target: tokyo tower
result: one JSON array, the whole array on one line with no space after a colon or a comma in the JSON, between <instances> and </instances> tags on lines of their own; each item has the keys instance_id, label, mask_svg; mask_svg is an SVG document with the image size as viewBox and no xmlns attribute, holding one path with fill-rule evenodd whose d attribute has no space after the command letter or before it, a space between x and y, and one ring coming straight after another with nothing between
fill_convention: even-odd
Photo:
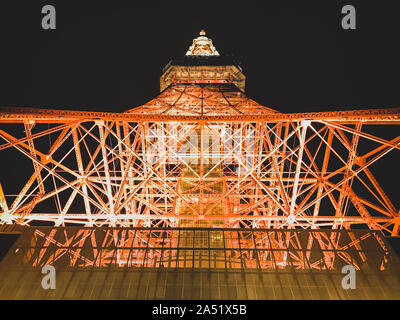
<instances>
[{"instance_id":1,"label":"tokyo tower","mask_svg":"<svg viewBox=\"0 0 400 320\"><path fill-rule=\"evenodd\" d=\"M298 113L284 113L256 102L245 94L246 77L242 68L233 57L220 53L203 29L189 47L184 57L173 59L164 67L160 82L160 93L148 102L121 113L6 107L0 107L0 155L12 162L13 157L24 157L31 172L21 184L17 193L9 193L6 180L9 167L3 166L0 172L0 215L2 232L18 232L22 235L15 245L18 250L7 255L3 263L35 269L50 264L60 268L126 270L192 270L228 273L233 270L268 272L272 271L327 272L340 273L342 266L351 264L358 270L377 273L392 270L395 259L384 237L399 235L400 213L385 192L385 181L376 176L373 169L382 157L389 157L400 149L400 108ZM211 289L200 298L230 298L228 293L214 297ZM266 298L255 289L243 298ZM166 288L159 297L175 298ZM67 288L53 297L69 297ZM383 126L390 137L377 134ZM93 297L83 292L81 297ZM127 291L125 297L133 296ZM193 287L190 292L196 297ZM236 297L242 297L238 290Z\"/></svg>"}]
</instances>

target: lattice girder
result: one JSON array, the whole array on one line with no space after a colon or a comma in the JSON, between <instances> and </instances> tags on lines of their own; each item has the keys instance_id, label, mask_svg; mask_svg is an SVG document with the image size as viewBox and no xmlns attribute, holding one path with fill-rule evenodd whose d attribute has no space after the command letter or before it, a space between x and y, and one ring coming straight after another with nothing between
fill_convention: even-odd
<instances>
[{"instance_id":1,"label":"lattice girder","mask_svg":"<svg viewBox=\"0 0 400 320\"><path fill-rule=\"evenodd\" d=\"M192 226L202 224L227 227L302 228L349 228L356 225L367 225L372 229L379 229L394 235L398 234L399 214L371 170L375 162L390 152L399 148L400 137L395 135L390 139L375 136L366 116L366 121L349 124L338 121L316 119L276 121L226 121L198 120L178 122L170 121L124 121L102 118L44 124L24 120L25 135L21 136L22 130L10 129L4 124L0 131L3 142L0 146L1 154L6 155L8 150L15 149L19 154L32 162L32 172L17 194L7 195L7 181L2 180L3 194L1 204L1 222L27 224L45 221L56 225L75 224L89 226L97 225L122 226ZM2 175L6 180L6 171Z\"/></svg>"}]
</instances>

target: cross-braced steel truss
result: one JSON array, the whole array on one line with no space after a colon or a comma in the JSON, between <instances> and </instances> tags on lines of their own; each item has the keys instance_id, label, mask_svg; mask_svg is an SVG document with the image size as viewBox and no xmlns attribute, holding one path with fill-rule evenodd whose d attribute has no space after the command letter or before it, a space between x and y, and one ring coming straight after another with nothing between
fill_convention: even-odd
<instances>
[{"instance_id":1,"label":"cross-braced steel truss","mask_svg":"<svg viewBox=\"0 0 400 320\"><path fill-rule=\"evenodd\" d=\"M361 225L398 236L400 219L398 211L388 197L372 171L379 159L400 148L400 136L398 130L400 119L400 109L390 109L284 114L262 106L247 97L232 84L176 83L171 85L157 97L146 104L123 113L104 113L18 108L2 108L0 115L1 158L5 162L8 150L14 150L31 161L31 172L17 193L8 194L7 172L12 166L13 158L8 158L10 164L3 165L1 176L3 189L0 189L1 222L28 225L43 221L59 226L74 224L85 226L160 227L218 226L224 227L341 229ZM381 125L393 130L385 130L385 137L378 135Z\"/></svg>"}]
</instances>

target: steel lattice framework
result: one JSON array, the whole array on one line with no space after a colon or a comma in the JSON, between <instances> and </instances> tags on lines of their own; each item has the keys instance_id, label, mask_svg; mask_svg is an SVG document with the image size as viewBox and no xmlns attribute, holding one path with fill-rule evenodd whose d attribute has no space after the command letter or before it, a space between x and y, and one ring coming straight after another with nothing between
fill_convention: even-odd
<instances>
[{"instance_id":1,"label":"steel lattice framework","mask_svg":"<svg viewBox=\"0 0 400 320\"><path fill-rule=\"evenodd\" d=\"M37 220L53 222L57 225L72 223L87 225L153 226L157 225L180 226L179 222L209 220L226 227L246 226L272 228L282 228L298 226L305 228L331 227L335 229L360 224L367 224L372 229L386 230L394 235L398 234L399 214L368 167L394 149L399 149L400 136L385 140L367 132L370 124L394 124L396 130L399 119L399 109L333 112L313 114L281 114L256 104L239 91L233 91L233 85L194 85L176 84L142 107L120 114L90 113L54 110L2 108L0 122L23 123L26 136L16 137L3 128L0 135L4 142L0 147L2 154L13 147L33 162L33 172L19 193L11 203L1 194L2 221L26 224ZM56 199L58 212L36 212L38 203L52 202ZM45 140L55 133L56 138L47 150L37 149L35 142ZM352 188L355 183L367 190L372 199L359 196ZM82 212L71 213L70 207L74 201L81 203ZM357 148L362 139L367 142L367 152L360 154ZM331 206L321 210L321 202Z\"/></svg>"},{"instance_id":2,"label":"steel lattice framework","mask_svg":"<svg viewBox=\"0 0 400 320\"><path fill-rule=\"evenodd\" d=\"M400 148L400 109L380 109L286 114L263 106L250 99L238 88L236 80L244 84L243 75L236 69L226 67L227 76L215 66L215 74L210 76L211 69L200 67L184 75L179 67L170 66L164 75L166 89L148 103L121 113L111 113L25 108L2 107L0 115L0 152L5 159L7 151L13 149L33 163L32 172L16 195L7 195L7 185L0 186L1 222L28 225L43 221L59 226L75 224L80 226L141 227L207 227L285 229L301 228L306 229L350 229L358 224L393 235L398 235L400 219L399 213L370 169L379 159ZM392 127L390 138L378 137L379 126ZM10 167L3 166L1 176L5 178Z\"/></svg>"}]
</instances>

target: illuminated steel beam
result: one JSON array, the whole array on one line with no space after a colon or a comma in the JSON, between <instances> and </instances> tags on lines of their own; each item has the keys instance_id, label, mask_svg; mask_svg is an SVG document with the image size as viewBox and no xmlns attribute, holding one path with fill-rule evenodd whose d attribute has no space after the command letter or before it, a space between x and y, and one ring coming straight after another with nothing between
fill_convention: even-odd
<instances>
[{"instance_id":1,"label":"illuminated steel beam","mask_svg":"<svg viewBox=\"0 0 400 320\"><path fill-rule=\"evenodd\" d=\"M26 121L31 121L47 123L64 123L74 121L90 121L101 120L106 121L147 122L151 121L164 122L254 122L261 121L273 123L278 122L311 120L332 121L339 123L350 124L355 124L360 122L371 124L400 124L400 108L374 109L342 111L317 112L299 113L276 113L256 115L201 115L197 116L187 115L142 114L100 112L78 111L14 107L0 107L0 122L7 123L22 123Z\"/></svg>"}]
</instances>

